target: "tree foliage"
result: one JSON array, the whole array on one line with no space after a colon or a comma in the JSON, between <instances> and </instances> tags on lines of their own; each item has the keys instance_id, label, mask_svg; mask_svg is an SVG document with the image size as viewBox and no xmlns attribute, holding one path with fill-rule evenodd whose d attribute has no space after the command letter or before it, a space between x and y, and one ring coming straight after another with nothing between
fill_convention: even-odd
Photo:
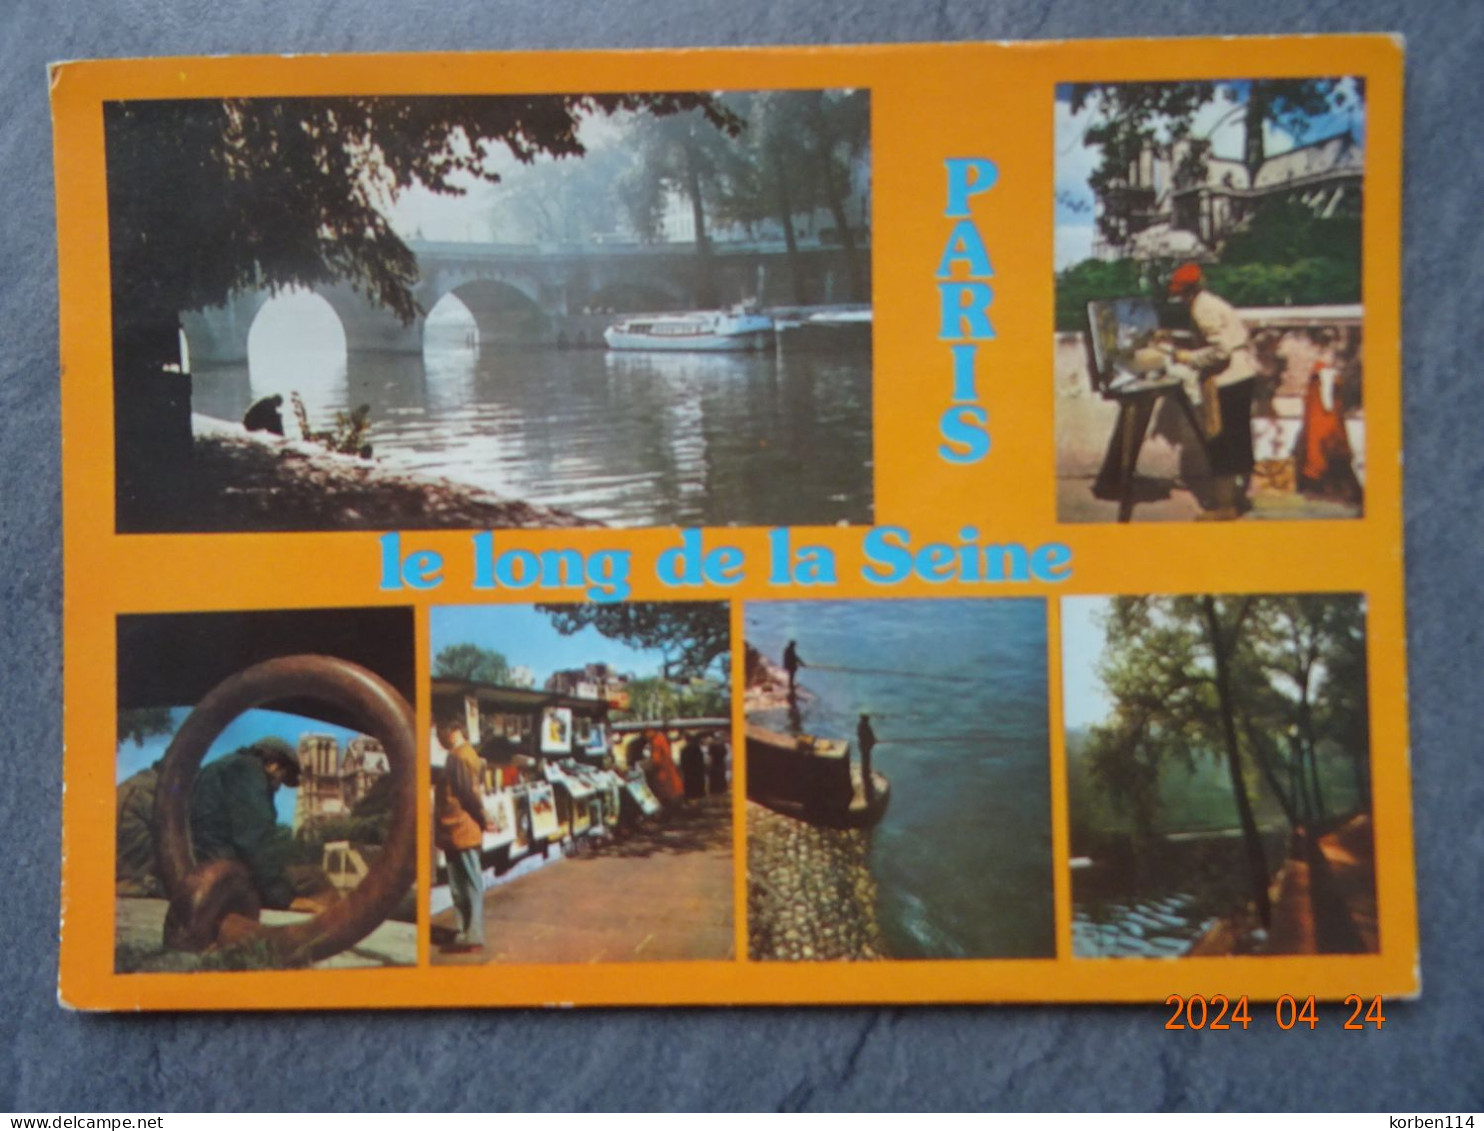
<instances>
[{"instance_id":1,"label":"tree foliage","mask_svg":"<svg viewBox=\"0 0 1484 1131\"><path fill-rule=\"evenodd\" d=\"M1364 85L1333 78L1210 81L1073 84L1069 103L1074 114L1091 107L1094 119L1084 132L1084 143L1099 148L1100 162L1089 178L1089 186L1103 203L1098 216L1099 230L1108 241L1120 244L1126 237L1126 217L1115 196L1128 179L1130 171L1146 150L1179 152L1182 156L1174 172L1176 185L1204 183L1211 154L1210 129L1199 135L1194 128L1197 114L1219 99L1232 108L1216 122L1218 127L1239 116L1243 124L1242 162L1252 177L1266 159L1265 130L1271 124L1302 142L1316 118L1364 99Z\"/></svg>"},{"instance_id":2,"label":"tree foliage","mask_svg":"<svg viewBox=\"0 0 1484 1131\"><path fill-rule=\"evenodd\" d=\"M678 684L670 680L655 677L630 680L628 685L629 705L628 714L637 719L652 720L678 720L730 716L730 699L726 685L707 680Z\"/></svg>"},{"instance_id":3,"label":"tree foliage","mask_svg":"<svg viewBox=\"0 0 1484 1131\"><path fill-rule=\"evenodd\" d=\"M498 684L508 684L512 671L508 660L502 653L470 643L458 643L442 648L434 658L432 673L434 678Z\"/></svg>"},{"instance_id":4,"label":"tree foliage","mask_svg":"<svg viewBox=\"0 0 1484 1131\"><path fill-rule=\"evenodd\" d=\"M664 675L669 678L701 677L730 651L730 618L727 604L718 602L636 602L616 604L538 605L561 634L570 635L590 627L605 636L640 650L659 651L663 657Z\"/></svg>"},{"instance_id":5,"label":"tree foliage","mask_svg":"<svg viewBox=\"0 0 1484 1131\"><path fill-rule=\"evenodd\" d=\"M579 123L586 114L640 111L658 117L689 113L719 129L736 131L740 124L708 95L694 93L507 96L367 97L136 101L107 103L105 113L111 257L116 318L153 328L174 322L180 312L223 303L234 290L261 285L272 290L344 281L409 322L419 312L411 289L417 278L414 256L386 218L385 208L401 193L417 185L442 195L460 195L471 182L499 180L485 159L500 147L524 164L539 156L580 157Z\"/></svg>"},{"instance_id":6,"label":"tree foliage","mask_svg":"<svg viewBox=\"0 0 1484 1131\"><path fill-rule=\"evenodd\" d=\"M118 745L122 746L127 741L131 741L137 746L142 747L146 739L157 735L170 734L174 728L171 709L167 707L121 709L117 715Z\"/></svg>"}]
</instances>

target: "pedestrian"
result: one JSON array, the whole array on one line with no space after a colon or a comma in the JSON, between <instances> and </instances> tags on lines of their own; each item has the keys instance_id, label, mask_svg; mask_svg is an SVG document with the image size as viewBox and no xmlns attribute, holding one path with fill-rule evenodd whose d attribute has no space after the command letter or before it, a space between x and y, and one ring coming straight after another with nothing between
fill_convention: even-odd
<instances>
[{"instance_id":1,"label":"pedestrian","mask_svg":"<svg viewBox=\"0 0 1484 1131\"><path fill-rule=\"evenodd\" d=\"M705 753L698 735L692 733L686 737L681 749L680 763L685 799L690 800L704 799L706 792Z\"/></svg>"},{"instance_id":2,"label":"pedestrian","mask_svg":"<svg viewBox=\"0 0 1484 1131\"><path fill-rule=\"evenodd\" d=\"M1353 466L1353 454L1346 431L1343 397L1345 382L1335 358L1333 336L1326 331L1314 335L1319 354L1313 364L1305 395L1302 425L1296 446L1298 491L1309 496L1359 505L1363 493Z\"/></svg>"},{"instance_id":3,"label":"pedestrian","mask_svg":"<svg viewBox=\"0 0 1484 1131\"><path fill-rule=\"evenodd\" d=\"M460 918L460 930L442 950L457 953L484 949L484 912L482 851L484 831L493 827L484 809L483 762L468 740L467 727L461 717L451 716L437 726L437 738L448 754L435 791L435 843L445 856L451 896Z\"/></svg>"},{"instance_id":4,"label":"pedestrian","mask_svg":"<svg viewBox=\"0 0 1484 1131\"><path fill-rule=\"evenodd\" d=\"M722 732L713 732L707 749L708 761L708 792L712 795L721 795L728 791L728 750Z\"/></svg>"},{"instance_id":5,"label":"pedestrian","mask_svg":"<svg viewBox=\"0 0 1484 1131\"><path fill-rule=\"evenodd\" d=\"M1175 269L1168 287L1170 298L1187 305L1199 345L1193 349L1174 349L1173 360L1198 371L1200 382L1205 450L1213 477L1211 502L1198 517L1203 520L1233 520L1250 507L1244 490L1255 464L1251 430L1251 413L1257 370L1248 330L1233 305L1206 289L1202 271L1198 263L1188 262Z\"/></svg>"}]
</instances>

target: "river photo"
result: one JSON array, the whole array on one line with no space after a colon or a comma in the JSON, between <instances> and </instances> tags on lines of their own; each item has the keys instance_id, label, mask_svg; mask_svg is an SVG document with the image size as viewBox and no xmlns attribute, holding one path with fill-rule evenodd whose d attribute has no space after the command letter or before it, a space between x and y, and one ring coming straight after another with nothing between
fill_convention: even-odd
<instances>
[{"instance_id":1,"label":"river photo","mask_svg":"<svg viewBox=\"0 0 1484 1131\"><path fill-rule=\"evenodd\" d=\"M613 526L823 525L869 523L872 518L871 373L869 349L701 353L653 353L510 345L480 349L456 321L430 325L423 354L359 353L346 357L334 349L302 348L263 364L210 366L194 373L193 411L225 421L240 421L254 400L298 391L314 428L327 425L359 405L369 405L374 460L389 469L449 480Z\"/></svg>"},{"instance_id":2,"label":"river photo","mask_svg":"<svg viewBox=\"0 0 1484 1131\"><path fill-rule=\"evenodd\" d=\"M114 104L105 122L113 299L117 526L121 533L501 528L868 525L874 522L872 395L872 170L869 90L799 90L438 97L138 101ZM205 140L188 187L169 174L181 136ZM249 167L238 151L246 134L273 156Z\"/></svg>"},{"instance_id":3,"label":"river photo","mask_svg":"<svg viewBox=\"0 0 1484 1131\"><path fill-rule=\"evenodd\" d=\"M855 885L854 892L874 891L874 906L864 910L880 929L867 957L916 958L1010 958L1054 955L1045 602L1032 599L878 600L748 603L744 619L749 665L748 728L849 741L858 761L860 716L866 713L876 738L872 769L889 783L889 803L873 829L825 834L862 843L870 882ZM846 921L862 912L845 892L839 906L780 909L809 931L811 917ZM794 836L806 822L799 819L773 833L786 818L753 806L768 836ZM801 664L791 700L777 676L790 641ZM749 879L773 889L791 881L768 870ZM798 891L839 890L804 879ZM849 848L827 859L850 861Z\"/></svg>"}]
</instances>

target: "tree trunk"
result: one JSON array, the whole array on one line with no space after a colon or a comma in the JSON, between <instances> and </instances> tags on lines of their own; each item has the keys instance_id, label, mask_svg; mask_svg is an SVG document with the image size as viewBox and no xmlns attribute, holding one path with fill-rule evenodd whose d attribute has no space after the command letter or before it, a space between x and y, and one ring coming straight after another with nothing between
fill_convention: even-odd
<instances>
[{"instance_id":1,"label":"tree trunk","mask_svg":"<svg viewBox=\"0 0 1484 1131\"><path fill-rule=\"evenodd\" d=\"M691 201L697 256L696 302L701 308L713 308L719 305L711 248L707 233L700 172L694 141L685 146L685 171L687 191Z\"/></svg>"},{"instance_id":2,"label":"tree trunk","mask_svg":"<svg viewBox=\"0 0 1484 1131\"><path fill-rule=\"evenodd\" d=\"M836 181L833 165L834 137L826 113L821 92L815 92L811 118L815 133L816 151L827 206L835 222L838 235L845 256L850 288L849 297L854 302L866 301L866 287L858 256L854 235L845 210L843 194Z\"/></svg>"},{"instance_id":3,"label":"tree trunk","mask_svg":"<svg viewBox=\"0 0 1484 1131\"><path fill-rule=\"evenodd\" d=\"M782 159L776 149L771 154L775 192L775 204L784 233L793 300L797 305L803 305L807 302L802 262L793 225L793 205L788 189L787 173Z\"/></svg>"},{"instance_id":4,"label":"tree trunk","mask_svg":"<svg viewBox=\"0 0 1484 1131\"><path fill-rule=\"evenodd\" d=\"M116 316L114 352L115 480L115 524L119 533L156 532L178 529L187 522L193 446L190 375L182 372L178 319L174 316L128 319Z\"/></svg>"},{"instance_id":5,"label":"tree trunk","mask_svg":"<svg viewBox=\"0 0 1484 1131\"><path fill-rule=\"evenodd\" d=\"M1265 854L1242 774L1235 722L1235 706L1231 689L1228 643L1224 638L1216 611L1214 598L1205 596L1200 599L1205 617L1215 660L1217 688L1230 782L1237 808L1247 857L1253 899L1260 921L1265 929L1271 926L1271 908L1268 892L1269 874Z\"/></svg>"}]
</instances>

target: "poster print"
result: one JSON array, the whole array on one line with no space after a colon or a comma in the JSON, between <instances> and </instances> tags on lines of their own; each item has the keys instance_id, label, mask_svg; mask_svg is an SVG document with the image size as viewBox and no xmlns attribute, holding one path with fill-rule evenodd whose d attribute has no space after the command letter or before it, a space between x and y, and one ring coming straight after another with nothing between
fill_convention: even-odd
<instances>
[{"instance_id":1,"label":"poster print","mask_svg":"<svg viewBox=\"0 0 1484 1131\"><path fill-rule=\"evenodd\" d=\"M62 1001L88 1009L1163 1000L1171 994L1375 996L1418 990L1401 567L1400 46L1383 36L625 53L149 60L66 63L53 70L64 427L65 752ZM963 114L966 105L1016 105L1015 116ZM218 835L239 808L252 836Z\"/></svg>"}]
</instances>

